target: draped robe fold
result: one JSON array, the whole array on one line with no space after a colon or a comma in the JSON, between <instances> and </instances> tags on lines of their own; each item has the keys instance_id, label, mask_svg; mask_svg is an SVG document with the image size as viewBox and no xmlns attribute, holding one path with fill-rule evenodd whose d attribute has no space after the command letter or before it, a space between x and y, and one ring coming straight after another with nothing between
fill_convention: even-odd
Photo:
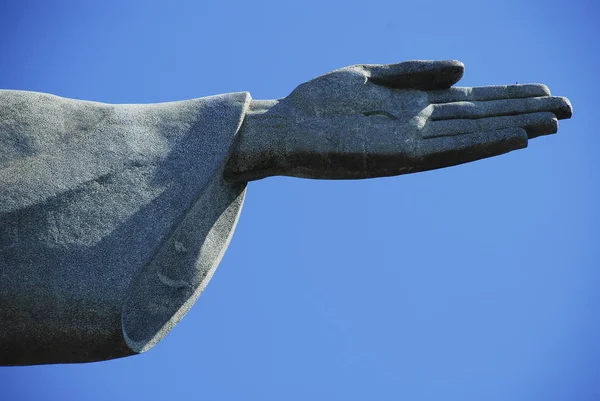
<instances>
[{"instance_id":1,"label":"draped robe fold","mask_svg":"<svg viewBox=\"0 0 600 401\"><path fill-rule=\"evenodd\" d=\"M246 184L230 184L223 180L223 170L232 150L250 101L249 93L236 93L176 102L141 105L114 105L68 99L40 93L19 91L0 91L0 364L11 365L97 361L125 356L146 351L163 338L191 307L209 281L230 241L243 203Z\"/></svg>"}]
</instances>

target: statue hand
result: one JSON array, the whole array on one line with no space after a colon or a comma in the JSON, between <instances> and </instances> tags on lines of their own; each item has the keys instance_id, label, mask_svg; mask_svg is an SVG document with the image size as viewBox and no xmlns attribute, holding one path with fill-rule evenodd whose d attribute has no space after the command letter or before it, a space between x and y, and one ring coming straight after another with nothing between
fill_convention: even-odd
<instances>
[{"instance_id":1,"label":"statue hand","mask_svg":"<svg viewBox=\"0 0 600 401\"><path fill-rule=\"evenodd\" d=\"M557 132L557 119L569 118L573 112L567 98L550 96L547 86L536 84L463 88L451 88L463 75L464 67L459 61L410 61L391 65L355 65L331 72L300 85L287 97L279 101L256 102L248 117L238 151L229 166L228 175L246 180L262 178L271 175L285 175L313 178L365 178L395 175L451 166L501 154L527 146L528 139Z\"/></svg>"}]
</instances>

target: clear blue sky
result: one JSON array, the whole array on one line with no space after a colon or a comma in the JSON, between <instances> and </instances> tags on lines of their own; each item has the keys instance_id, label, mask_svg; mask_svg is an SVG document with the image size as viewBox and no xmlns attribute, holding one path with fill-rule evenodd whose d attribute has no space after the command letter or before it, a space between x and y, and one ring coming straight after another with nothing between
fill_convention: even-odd
<instances>
[{"instance_id":1,"label":"clear blue sky","mask_svg":"<svg viewBox=\"0 0 600 401\"><path fill-rule=\"evenodd\" d=\"M467 64L462 86L539 82L547 84L556 95L569 96L574 106L574 119L561 122L559 134L534 140L526 150L457 167L399 177L359 181L316 181L275 177L251 183L236 234L210 285L183 321L156 347L144 355L93 364L0 368L0 401L62 400L331 400L600 401L600 253L598 93L599 51L598 5L593 1L336 1L40 1L0 1L0 88L47 92L66 97L113 103L164 102L246 90L256 99L281 98L302 82L333 69L356 63L386 63L414 59L458 59Z\"/></svg>"}]
</instances>

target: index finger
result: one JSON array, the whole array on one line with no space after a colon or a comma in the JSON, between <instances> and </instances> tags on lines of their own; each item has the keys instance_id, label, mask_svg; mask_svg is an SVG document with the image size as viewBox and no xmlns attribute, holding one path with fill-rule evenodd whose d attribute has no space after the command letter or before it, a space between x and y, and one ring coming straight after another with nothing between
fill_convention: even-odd
<instances>
[{"instance_id":1,"label":"index finger","mask_svg":"<svg viewBox=\"0 0 600 401\"><path fill-rule=\"evenodd\" d=\"M457 87L441 90L431 91L427 93L430 102L436 104L464 101L479 101L522 98L533 97L550 96L550 91L548 87L542 84L517 84L515 85L506 85L473 87Z\"/></svg>"}]
</instances>

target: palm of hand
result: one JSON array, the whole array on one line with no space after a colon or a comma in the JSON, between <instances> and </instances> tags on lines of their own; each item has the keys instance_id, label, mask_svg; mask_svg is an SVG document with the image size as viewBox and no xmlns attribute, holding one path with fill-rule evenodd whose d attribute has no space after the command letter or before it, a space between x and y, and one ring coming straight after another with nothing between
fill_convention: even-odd
<instances>
[{"instance_id":1,"label":"palm of hand","mask_svg":"<svg viewBox=\"0 0 600 401\"><path fill-rule=\"evenodd\" d=\"M297 87L280 105L292 110L298 126L314 131L316 125L328 144L334 145L328 152L328 168L322 171L322 178L363 178L399 174L455 165L497 155L526 146L529 138L557 132L557 119L571 117L571 106L566 98L551 97L547 87L538 84L465 88L450 88L463 76L463 64L455 61L411 61L392 65L359 65L343 68L314 79Z\"/></svg>"}]
</instances>

